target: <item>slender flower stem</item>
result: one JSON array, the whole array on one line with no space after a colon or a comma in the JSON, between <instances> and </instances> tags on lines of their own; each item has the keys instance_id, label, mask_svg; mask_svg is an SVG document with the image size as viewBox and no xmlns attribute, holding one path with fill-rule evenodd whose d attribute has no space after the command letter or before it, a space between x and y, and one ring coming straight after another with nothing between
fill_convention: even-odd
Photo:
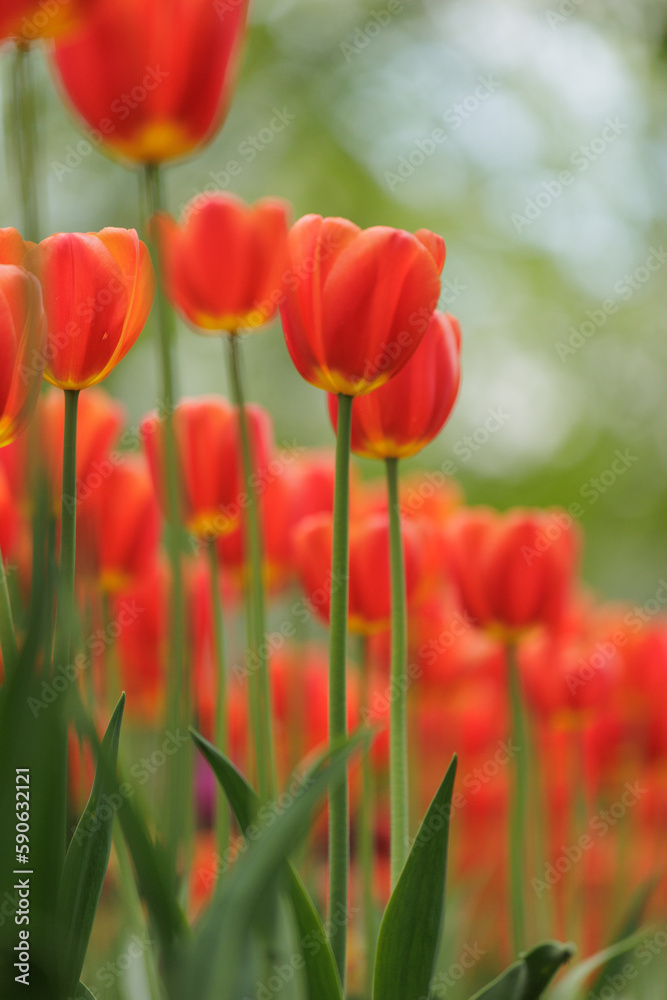
<instances>
[{"instance_id":1,"label":"slender flower stem","mask_svg":"<svg viewBox=\"0 0 667 1000\"><path fill-rule=\"evenodd\" d=\"M339 394L333 520L332 581L330 615L329 700L329 739L332 746L347 736L347 704L346 681L348 598L349 584L349 469L352 407L353 397ZM347 905L349 854L349 783L346 776L346 781L329 793L329 921L331 945L344 989L346 967Z\"/></svg>"},{"instance_id":2,"label":"slender flower stem","mask_svg":"<svg viewBox=\"0 0 667 1000\"><path fill-rule=\"evenodd\" d=\"M506 646L507 667L508 675L512 728L512 734L517 746L515 757L515 781L510 805L509 848L511 903L514 952L516 957L526 946L525 917L525 905L523 891L524 860L527 848L526 839L527 834L526 819L529 782L528 759L528 737L518 670L516 644L510 640Z\"/></svg>"},{"instance_id":3,"label":"slender flower stem","mask_svg":"<svg viewBox=\"0 0 667 1000\"><path fill-rule=\"evenodd\" d=\"M167 511L167 544L171 573L171 635L169 663L167 709L167 726L173 728L183 727L187 731L191 714L190 679L185 663L185 604L182 568L183 530L180 524L179 486L173 418L175 399L174 368L172 355L175 338L175 316L166 299L161 276L158 247L152 245L153 257L158 277L156 298L162 387L161 411L164 417L165 441L165 468ZM167 849L170 860L175 867L180 843L184 842L187 856L193 833L192 782L192 755L187 747L177 755L168 777L169 822L167 832ZM145 169L146 199L151 215L164 208L161 171L158 165L147 165Z\"/></svg>"},{"instance_id":4,"label":"slender flower stem","mask_svg":"<svg viewBox=\"0 0 667 1000\"><path fill-rule=\"evenodd\" d=\"M14 57L13 94L14 130L16 169L20 186L22 214L22 234L25 239L38 241L40 236L39 225L39 203L36 178L37 126L33 55L28 45L18 43Z\"/></svg>"},{"instance_id":5,"label":"slender flower stem","mask_svg":"<svg viewBox=\"0 0 667 1000\"><path fill-rule=\"evenodd\" d=\"M365 964L365 997L369 1000L372 996L375 951L377 934L374 892L374 841L375 819L375 786L371 754L370 740L362 761L362 792L359 803L358 821L359 825L358 845L362 903L363 909ZM360 681L360 706L368 711L370 702L369 680L368 643L366 638L361 638L360 643L359 673Z\"/></svg>"},{"instance_id":6,"label":"slender flower stem","mask_svg":"<svg viewBox=\"0 0 667 1000\"><path fill-rule=\"evenodd\" d=\"M391 833L390 855L391 859L391 885L395 886L407 858L409 830L407 725L407 690L406 677L407 655L407 605L404 561L398 492L398 459L387 458L386 467L389 507L391 585L391 684L392 696L390 712L390 799Z\"/></svg>"},{"instance_id":7,"label":"slender flower stem","mask_svg":"<svg viewBox=\"0 0 667 1000\"><path fill-rule=\"evenodd\" d=\"M76 460L77 425L79 390L65 390L65 411L62 474L62 499L59 578L55 630L53 661L53 672L58 669L66 671L70 662L74 605L76 542ZM54 834L56 841L57 858L64 862L66 837L67 767L67 726L63 718L60 735L61 745L54 749L61 762L59 779L60 787L53 792L54 809L59 812L54 821Z\"/></svg>"},{"instance_id":8,"label":"slender flower stem","mask_svg":"<svg viewBox=\"0 0 667 1000\"><path fill-rule=\"evenodd\" d=\"M2 553L0 550L0 645L2 650L3 662L6 675L9 676L15 669L18 657L18 652L10 600Z\"/></svg>"},{"instance_id":9,"label":"slender flower stem","mask_svg":"<svg viewBox=\"0 0 667 1000\"><path fill-rule=\"evenodd\" d=\"M232 333L226 338L229 345L229 372L234 402L238 409L240 438L243 470L247 500L247 516L245 520L245 532L246 550L250 557L249 567L251 580L252 610L248 609L253 625L255 659L259 708L259 743L257 747L257 763L259 794L263 801L276 796L276 766L272 727L271 696L265 637L266 631L265 622L262 543L258 502L253 476L254 466L239 359L238 334Z\"/></svg>"},{"instance_id":10,"label":"slender flower stem","mask_svg":"<svg viewBox=\"0 0 667 1000\"><path fill-rule=\"evenodd\" d=\"M227 697L227 667L225 651L224 620L220 591L219 570L215 541L211 539L207 546L209 565L214 660L216 669L217 687L216 716L215 728L217 748L224 754L228 754ZM224 858L229 845L230 824L227 800L222 790L218 788L216 812L216 829L218 854Z\"/></svg>"}]
</instances>

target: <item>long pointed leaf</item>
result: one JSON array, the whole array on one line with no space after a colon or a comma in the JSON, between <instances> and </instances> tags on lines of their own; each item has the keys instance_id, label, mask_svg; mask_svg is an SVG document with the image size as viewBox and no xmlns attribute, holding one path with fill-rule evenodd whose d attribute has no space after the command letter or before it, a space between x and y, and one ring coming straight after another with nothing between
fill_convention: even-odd
<instances>
[{"instance_id":1,"label":"long pointed leaf","mask_svg":"<svg viewBox=\"0 0 667 1000\"><path fill-rule=\"evenodd\" d=\"M445 889L449 820L457 760L455 755L431 804L386 909L379 932L374 978L373 997L377 1000L419 1000L428 996L440 945L445 909Z\"/></svg>"},{"instance_id":2,"label":"long pointed leaf","mask_svg":"<svg viewBox=\"0 0 667 1000\"><path fill-rule=\"evenodd\" d=\"M349 756L358 746L360 738L354 739L329 753L329 763L315 770L304 785L302 792L251 845L243 857L239 859L220 895L214 899L203 921L189 963L183 965L179 976L171 978L171 997L181 999L187 983L188 994L206 1000L233 1000L238 977L240 957L255 917L268 889L284 867L287 856L307 829L313 810L328 788L343 780Z\"/></svg>"},{"instance_id":3,"label":"long pointed leaf","mask_svg":"<svg viewBox=\"0 0 667 1000\"><path fill-rule=\"evenodd\" d=\"M343 995L335 961L322 921L307 891L293 866L288 864L288 889L297 925L305 965L304 970L308 988L308 996L313 1000L342 1000ZM247 831L256 816L260 806L259 798L234 765L210 743L193 730L192 738L212 769L221 786L225 792L243 833ZM306 943L316 945L314 949L305 947Z\"/></svg>"},{"instance_id":4,"label":"long pointed leaf","mask_svg":"<svg viewBox=\"0 0 667 1000\"><path fill-rule=\"evenodd\" d=\"M647 932L641 931L607 948L602 950L585 960L575 965L557 985L552 994L550 1000L571 1000L578 995L587 980L592 973L616 957L625 953L638 944L645 938Z\"/></svg>"},{"instance_id":5,"label":"long pointed leaf","mask_svg":"<svg viewBox=\"0 0 667 1000\"><path fill-rule=\"evenodd\" d=\"M648 903L662 877L661 873L650 878L637 890L623 919L620 929L612 941L612 945L622 942L639 929L643 921ZM604 983L605 978L612 977L619 972L624 962L625 952L612 958L603 966L589 991L589 996L597 995Z\"/></svg>"},{"instance_id":6,"label":"long pointed leaf","mask_svg":"<svg viewBox=\"0 0 667 1000\"><path fill-rule=\"evenodd\" d=\"M501 975L476 994L471 1000L537 1000L543 993L561 966L571 958L575 950L574 945L550 941L539 944L525 953Z\"/></svg>"},{"instance_id":7,"label":"long pointed leaf","mask_svg":"<svg viewBox=\"0 0 667 1000\"><path fill-rule=\"evenodd\" d=\"M110 856L115 809L112 804L113 787L106 777L107 771L116 772L119 739L125 700L123 693L114 711L101 744L100 753L105 763L98 764L90 796L68 850L63 871L58 904L58 916L62 934L61 943L61 970L63 995L70 996L78 985Z\"/></svg>"}]
</instances>

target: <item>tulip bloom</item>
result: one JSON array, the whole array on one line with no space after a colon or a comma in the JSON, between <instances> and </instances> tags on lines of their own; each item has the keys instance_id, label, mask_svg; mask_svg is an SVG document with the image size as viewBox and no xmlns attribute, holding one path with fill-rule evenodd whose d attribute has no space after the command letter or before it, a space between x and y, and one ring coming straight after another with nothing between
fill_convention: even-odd
<instances>
[{"instance_id":1,"label":"tulip bloom","mask_svg":"<svg viewBox=\"0 0 667 1000\"><path fill-rule=\"evenodd\" d=\"M197 399L185 399L174 409L173 422L178 462L182 483L183 522L191 533L204 540L211 540L230 533L238 526L241 512L247 501L241 485L241 465L237 410L223 398L210 396ZM166 510L166 499L163 495L165 451L164 422L153 412L141 422L141 435L148 458L155 489ZM249 406L248 415L257 475L266 465L273 447L272 423L269 414L260 407Z\"/></svg>"},{"instance_id":2,"label":"tulip bloom","mask_svg":"<svg viewBox=\"0 0 667 1000\"><path fill-rule=\"evenodd\" d=\"M387 515L375 514L351 526L350 547L348 623L350 631L362 635L373 635L389 628L391 612L389 554L389 524ZM325 620L329 620L331 592L340 584L331 576L333 526L331 514L323 513L305 518L296 528L294 534L295 555L302 583L311 607ZM405 522L402 531L403 545L406 568L406 588L409 603L415 601L420 591L421 550L419 533L411 522Z\"/></svg>"},{"instance_id":3,"label":"tulip bloom","mask_svg":"<svg viewBox=\"0 0 667 1000\"><path fill-rule=\"evenodd\" d=\"M117 462L109 465L108 474L81 504L78 523L79 542L77 559L84 571L95 579L105 593L118 593L144 574L154 565L157 557L161 528L161 518L150 475L144 456L133 454L123 455L119 453Z\"/></svg>"},{"instance_id":4,"label":"tulip bloom","mask_svg":"<svg viewBox=\"0 0 667 1000\"><path fill-rule=\"evenodd\" d=\"M511 635L536 625L555 627L561 622L571 591L578 549L578 536L572 521L564 511L515 510L503 515L486 508L462 511L451 518L448 534L450 569L464 609L480 626Z\"/></svg>"},{"instance_id":5,"label":"tulip bloom","mask_svg":"<svg viewBox=\"0 0 667 1000\"><path fill-rule=\"evenodd\" d=\"M389 380L413 355L427 329L440 295L440 275L445 259L444 240L425 229L413 235L402 230L379 226L363 230L348 220L307 215L293 225L288 238L288 261L281 312L287 346L295 366L306 381L327 391L353 396L369 393Z\"/></svg>"},{"instance_id":6,"label":"tulip bloom","mask_svg":"<svg viewBox=\"0 0 667 1000\"><path fill-rule=\"evenodd\" d=\"M44 320L40 287L35 277L14 264L0 264L0 447L10 443L23 431L32 414L38 398L43 366L42 349L44 334Z\"/></svg>"},{"instance_id":7,"label":"tulip bloom","mask_svg":"<svg viewBox=\"0 0 667 1000\"><path fill-rule=\"evenodd\" d=\"M438 434L451 412L458 393L460 378L460 326L454 317L436 312L414 354L399 372L383 386L356 401L352 411L351 450L360 457L381 459L410 457L416 454ZM336 395L329 395L329 413L335 430L337 425L338 400Z\"/></svg>"},{"instance_id":8,"label":"tulip bloom","mask_svg":"<svg viewBox=\"0 0 667 1000\"><path fill-rule=\"evenodd\" d=\"M101 382L124 357L138 338L150 311L155 287L153 270L148 251L134 230L107 228L98 233L57 234L46 239L28 252L25 265L41 280L47 324L47 341L43 351L46 362L45 377L57 387L67 390L80 390Z\"/></svg>"},{"instance_id":9,"label":"tulip bloom","mask_svg":"<svg viewBox=\"0 0 667 1000\"><path fill-rule=\"evenodd\" d=\"M2 11L0 15L0 40L11 36L24 43L40 38L50 38L63 35L74 27L87 8L91 8L91 0L27 0L3 0Z\"/></svg>"},{"instance_id":10,"label":"tulip bloom","mask_svg":"<svg viewBox=\"0 0 667 1000\"><path fill-rule=\"evenodd\" d=\"M265 198L250 206L231 194L213 194L196 197L185 209L179 225L169 215L157 214L154 221L165 274L165 287L170 300L183 317L199 332L231 332L261 326L275 315L281 296L281 284L285 268L287 233L287 204L279 199Z\"/></svg>"},{"instance_id":11,"label":"tulip bloom","mask_svg":"<svg viewBox=\"0 0 667 1000\"><path fill-rule=\"evenodd\" d=\"M230 100L247 13L248 0L230 0L219 3L208 0L173 0L166 10L161 0L97 0L77 32L56 44L54 55L55 73L76 112L110 150L137 163L154 164L189 154L214 136L225 117Z\"/></svg>"}]
</instances>

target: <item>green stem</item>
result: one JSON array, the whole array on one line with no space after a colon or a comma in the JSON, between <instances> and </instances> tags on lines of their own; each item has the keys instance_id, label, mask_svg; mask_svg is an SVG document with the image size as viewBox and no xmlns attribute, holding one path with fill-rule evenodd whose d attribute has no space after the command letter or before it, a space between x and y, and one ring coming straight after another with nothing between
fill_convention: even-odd
<instances>
[{"instance_id":1,"label":"green stem","mask_svg":"<svg viewBox=\"0 0 667 1000\"><path fill-rule=\"evenodd\" d=\"M217 748L224 754L228 754L227 697L227 668L225 652L224 619L220 592L219 569L215 541L211 540L207 546L208 553L213 631L213 646L217 683L216 718L215 728ZM229 845L230 826L227 799L220 788L217 793L216 822L217 849L220 858L224 858Z\"/></svg>"},{"instance_id":2,"label":"green stem","mask_svg":"<svg viewBox=\"0 0 667 1000\"><path fill-rule=\"evenodd\" d=\"M339 394L335 474L330 621L329 692L329 738L331 746L338 743L347 736L347 705L346 682L348 598L349 584L349 472L351 421L353 397ZM346 966L347 904L349 854L349 783L347 779L329 794L329 921L331 944L341 981L344 987Z\"/></svg>"},{"instance_id":3,"label":"green stem","mask_svg":"<svg viewBox=\"0 0 667 1000\"><path fill-rule=\"evenodd\" d=\"M62 497L59 574L53 660L53 673L59 668L65 672L70 663L72 629L74 612L76 543L76 446L79 390L65 390L65 410L62 473ZM57 864L64 863L66 838L67 780L67 725L64 719L59 736L60 746L54 750L61 762L59 785L53 794L54 809L60 813L54 820Z\"/></svg>"},{"instance_id":4,"label":"green stem","mask_svg":"<svg viewBox=\"0 0 667 1000\"><path fill-rule=\"evenodd\" d=\"M142 936L148 932L146 920L127 848L118 822L114 822L112 836L118 862L120 888L129 922L129 928L132 932ZM153 949L149 946L143 953L148 984L150 1000L160 1000L160 987Z\"/></svg>"},{"instance_id":5,"label":"green stem","mask_svg":"<svg viewBox=\"0 0 667 1000\"><path fill-rule=\"evenodd\" d=\"M18 658L18 651L12 613L9 592L2 553L0 550L0 644L2 652L5 676L9 677L13 672L16 666Z\"/></svg>"},{"instance_id":6,"label":"green stem","mask_svg":"<svg viewBox=\"0 0 667 1000\"><path fill-rule=\"evenodd\" d=\"M508 641L506 648L512 729L512 735L517 747L515 755L515 781L510 804L509 850L511 903L514 951L515 957L526 948L525 917L525 907L523 889L524 863L527 847L526 839L527 835L526 820L529 780L528 763L528 738L518 668L516 647L514 641Z\"/></svg>"},{"instance_id":7,"label":"green stem","mask_svg":"<svg viewBox=\"0 0 667 1000\"><path fill-rule=\"evenodd\" d=\"M39 207L36 178L36 152L38 141L37 133L36 92L34 77L33 54L28 45L18 44L14 58L14 78L13 99L14 105L16 169L20 186L22 214L22 235L26 240L39 241Z\"/></svg>"},{"instance_id":8,"label":"green stem","mask_svg":"<svg viewBox=\"0 0 667 1000\"><path fill-rule=\"evenodd\" d=\"M374 890L374 841L375 819L375 786L371 754L370 740L362 761L362 792L359 804L358 822L359 826L358 840L359 860L364 927L365 974L365 998L371 1000L372 994L376 940L377 935ZM360 687L360 706L368 711L370 698L369 683L368 642L363 637L360 642L360 660L359 665Z\"/></svg>"},{"instance_id":9,"label":"green stem","mask_svg":"<svg viewBox=\"0 0 667 1000\"><path fill-rule=\"evenodd\" d=\"M156 298L162 389L161 412L164 418L165 469L167 512L167 546L171 572L171 628L169 660L167 710L167 726L172 729L183 728L186 732L191 720L191 699L189 674L185 662L185 600L182 569L182 551L185 547L183 530L180 521L179 485L176 444L173 420L175 397L173 350L175 339L175 316L166 299L161 272L158 247L153 244L152 251L158 280ZM192 780L192 754L187 746L178 756L169 772L168 787L169 818L167 832L167 852L171 863L176 868L179 845L184 844L187 859L193 835ZM147 165L145 169L146 199L151 216L164 208L164 196L159 165Z\"/></svg>"},{"instance_id":10,"label":"green stem","mask_svg":"<svg viewBox=\"0 0 667 1000\"><path fill-rule=\"evenodd\" d=\"M276 766L272 727L271 694L265 637L266 633L264 599L262 543L258 502L253 476L254 465L241 375L238 345L238 334L232 333L227 338L229 345L229 372L234 402L238 409L242 462L247 498L247 516L245 520L245 533L246 551L250 557L250 587L252 598L252 608L247 610L253 625L255 663L250 667L256 667L259 709L259 742L257 746L257 764L259 793L263 801L276 796Z\"/></svg>"},{"instance_id":11,"label":"green stem","mask_svg":"<svg viewBox=\"0 0 667 1000\"><path fill-rule=\"evenodd\" d=\"M387 457L386 468L389 508L390 560L391 590L391 656L390 679L391 696L390 717L390 833L391 883L393 889L407 860L409 831L407 725L407 688L406 677L407 655L407 605L404 560L398 491L398 459Z\"/></svg>"}]
</instances>

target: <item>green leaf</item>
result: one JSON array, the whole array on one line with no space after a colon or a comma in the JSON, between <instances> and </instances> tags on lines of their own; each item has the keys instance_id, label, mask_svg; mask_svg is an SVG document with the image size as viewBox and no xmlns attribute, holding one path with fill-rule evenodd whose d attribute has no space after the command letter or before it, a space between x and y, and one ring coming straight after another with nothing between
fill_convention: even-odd
<instances>
[{"instance_id":1,"label":"green leaf","mask_svg":"<svg viewBox=\"0 0 667 1000\"><path fill-rule=\"evenodd\" d=\"M288 877L287 888L295 917L305 965L304 969L309 997L324 1000L342 1000L342 990L334 957L321 919L307 891L293 866L288 863ZM211 744L193 730L192 737L196 745L211 767L227 797L244 835L257 815L260 805L258 796L233 764ZM317 944L316 949L303 948L305 941Z\"/></svg>"},{"instance_id":2,"label":"green leaf","mask_svg":"<svg viewBox=\"0 0 667 1000\"><path fill-rule=\"evenodd\" d=\"M184 963L170 982L170 995L180 1000L184 995L196 996L202 1000L233 1000L245 943L262 904L266 904L267 894L279 873L284 870L287 856L307 829L315 806L330 786L334 786L343 780L349 756L358 746L361 737L356 737L328 754L329 763L319 766L311 772L303 786L303 790L251 844L244 856L239 859L219 895L215 897L201 923L189 962Z\"/></svg>"},{"instance_id":3,"label":"green leaf","mask_svg":"<svg viewBox=\"0 0 667 1000\"><path fill-rule=\"evenodd\" d=\"M496 979L476 994L471 1000L537 1000L543 993L560 967L570 959L576 950L573 944L563 944L553 941L547 941L537 945L520 956L519 960L512 965Z\"/></svg>"},{"instance_id":4,"label":"green leaf","mask_svg":"<svg viewBox=\"0 0 667 1000\"><path fill-rule=\"evenodd\" d=\"M61 971L63 995L70 996L77 986L82 969L109 860L115 811L113 803L116 794L106 776L108 772L114 773L117 765L118 746L125 699L123 693L114 711L101 744L100 756L107 765L97 766L90 797L68 849L62 876L58 905L58 918L61 931Z\"/></svg>"},{"instance_id":5,"label":"green leaf","mask_svg":"<svg viewBox=\"0 0 667 1000\"><path fill-rule=\"evenodd\" d=\"M373 997L377 1000L419 1000L428 996L434 971L443 928L445 907L445 889L449 820L457 760L454 756L440 787L431 804L386 909L379 932L374 977Z\"/></svg>"},{"instance_id":6,"label":"green leaf","mask_svg":"<svg viewBox=\"0 0 667 1000\"><path fill-rule=\"evenodd\" d=\"M662 872L647 880L636 892L621 924L620 930L613 936L612 945L620 943L640 929L648 903L662 877ZM624 964L625 948L623 953L611 958L601 969L589 991L589 996L598 993L607 977L612 977L620 971L620 967Z\"/></svg>"},{"instance_id":7,"label":"green leaf","mask_svg":"<svg viewBox=\"0 0 667 1000\"><path fill-rule=\"evenodd\" d=\"M91 991L86 987L83 983L79 982L75 995L75 1000L95 1000L95 998Z\"/></svg>"},{"instance_id":8,"label":"green leaf","mask_svg":"<svg viewBox=\"0 0 667 1000\"><path fill-rule=\"evenodd\" d=\"M168 962L173 955L175 942L188 933L188 924L177 899L173 877L166 862L165 853L153 841L142 813L128 796L123 794L121 785L114 771L106 765L106 759L100 755L100 741L93 723L79 698L75 705L77 721L99 759L98 764L114 793L120 796L123 800L117 814L122 831L134 864L139 891L145 900L160 943L164 959Z\"/></svg>"},{"instance_id":9,"label":"green leaf","mask_svg":"<svg viewBox=\"0 0 667 1000\"><path fill-rule=\"evenodd\" d=\"M574 966L558 984L555 988L550 1000L571 1000L578 995L591 974L598 969L618 956L624 954L643 940L647 932L641 931L597 953Z\"/></svg>"}]
</instances>

